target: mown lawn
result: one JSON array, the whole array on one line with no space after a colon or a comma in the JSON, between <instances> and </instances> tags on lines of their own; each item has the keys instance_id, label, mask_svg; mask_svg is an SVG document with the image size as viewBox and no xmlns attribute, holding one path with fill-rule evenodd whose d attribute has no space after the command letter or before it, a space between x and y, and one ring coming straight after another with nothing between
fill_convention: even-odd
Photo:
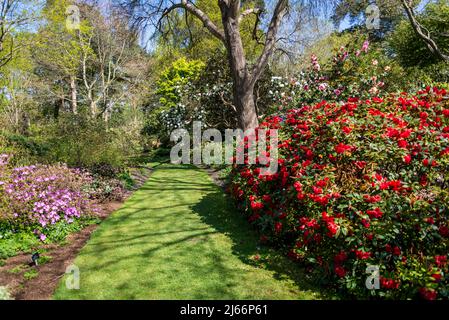
<instances>
[{"instance_id":1,"label":"mown lawn","mask_svg":"<svg viewBox=\"0 0 449 320\"><path fill-rule=\"evenodd\" d=\"M80 253L75 262L80 270L80 290L67 290L64 277L54 295L54 299L315 299L323 296L316 289L308 285L300 268L282 256L266 247L259 247L258 237L241 215L234 210L232 204L204 171L191 166L163 164L156 166L150 179L122 207L99 226L86 246ZM262 258L253 259L257 254Z\"/></svg>"}]
</instances>

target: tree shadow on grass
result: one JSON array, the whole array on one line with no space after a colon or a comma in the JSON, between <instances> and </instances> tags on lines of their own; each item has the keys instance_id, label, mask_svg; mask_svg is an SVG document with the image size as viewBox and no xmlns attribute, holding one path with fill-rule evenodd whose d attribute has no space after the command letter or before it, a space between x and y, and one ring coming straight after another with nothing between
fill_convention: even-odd
<instances>
[{"instance_id":1,"label":"tree shadow on grass","mask_svg":"<svg viewBox=\"0 0 449 320\"><path fill-rule=\"evenodd\" d=\"M316 292L321 299L334 299L338 297L313 283L306 275L304 268L297 263L290 260L280 252L274 249L259 243L259 238L256 231L252 228L242 214L238 212L230 198L216 187L214 191L203 197L201 201L192 206L192 210L200 216L204 223L208 224L219 232L227 235L233 242L232 248L233 252L240 260L246 264L272 271L274 272L274 278L278 280L290 279L295 283L299 290ZM260 256L259 260L253 259L256 255Z\"/></svg>"},{"instance_id":2,"label":"tree shadow on grass","mask_svg":"<svg viewBox=\"0 0 449 320\"><path fill-rule=\"evenodd\" d=\"M177 166L166 164L160 170L182 169L199 171L200 175L189 173L152 175L150 182L132 196L120 210L105 221L81 253L78 261L84 276L84 284L79 293L61 291L60 298L92 298L98 296L98 292L102 292L101 298L134 299L138 298L193 299L237 299L259 297L291 297L306 298L311 297L306 290L318 293L320 298L326 298L325 293L308 282L301 268L270 248L258 245L258 236L242 215L237 212L231 202L221 190L211 182L206 183L204 178L206 174L203 170L190 166ZM271 270L275 279L292 281L296 286L290 284L287 288L293 295L286 294L281 283L278 289L272 283L271 279L250 272L243 274L248 268L242 268L242 263L235 264L237 258L244 263L244 267L249 266ZM262 292L254 292L252 288L259 289L258 283L262 278L270 281L265 285L260 285ZM167 203L154 203L155 195L163 199L167 197ZM229 242L218 234L225 234L232 240L230 253ZM257 254L265 258L257 261L251 258ZM253 282L253 275L258 277ZM181 177L186 181L180 181Z\"/></svg>"}]
</instances>

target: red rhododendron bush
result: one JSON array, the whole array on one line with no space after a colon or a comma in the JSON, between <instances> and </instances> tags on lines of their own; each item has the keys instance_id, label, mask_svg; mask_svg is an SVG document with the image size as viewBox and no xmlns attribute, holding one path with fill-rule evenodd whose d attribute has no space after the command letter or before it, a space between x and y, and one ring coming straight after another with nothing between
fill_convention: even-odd
<instances>
[{"instance_id":1,"label":"red rhododendron bush","mask_svg":"<svg viewBox=\"0 0 449 320\"><path fill-rule=\"evenodd\" d=\"M449 297L449 271L447 258L449 250L449 195L448 191L449 145L449 101L445 90L428 88L412 96L404 93L383 99L375 98L363 101L353 98L344 103L331 104L323 102L313 106L305 106L288 111L285 116L272 116L261 124L262 128L279 128L279 170L275 175L261 176L258 166L235 166L232 175L231 192L246 212L249 220L261 230L262 239L286 248L292 258L302 262L325 283L352 297L367 298L374 296L397 299L412 298L445 299ZM365 285L372 269L379 268L379 289L371 290Z\"/></svg>"}]
</instances>

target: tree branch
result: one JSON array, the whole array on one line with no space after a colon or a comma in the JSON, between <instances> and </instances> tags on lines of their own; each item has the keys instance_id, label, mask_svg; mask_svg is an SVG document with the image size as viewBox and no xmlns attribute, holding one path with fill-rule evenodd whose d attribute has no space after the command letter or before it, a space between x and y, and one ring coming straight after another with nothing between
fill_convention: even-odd
<instances>
[{"instance_id":1,"label":"tree branch","mask_svg":"<svg viewBox=\"0 0 449 320\"><path fill-rule=\"evenodd\" d=\"M258 8L250 8L252 9L248 9L240 13L239 22L240 23L243 19L245 17L251 14L260 15L262 13L262 9Z\"/></svg>"},{"instance_id":2,"label":"tree branch","mask_svg":"<svg viewBox=\"0 0 449 320\"><path fill-rule=\"evenodd\" d=\"M171 6L165 9L159 21L160 21L165 17L172 11L180 8L185 10L189 12L199 19L208 30L216 37L224 43L225 43L225 36L223 32L218 28L206 14L194 5L186 0L181 0L181 3L174 4Z\"/></svg>"},{"instance_id":3,"label":"tree branch","mask_svg":"<svg viewBox=\"0 0 449 320\"><path fill-rule=\"evenodd\" d=\"M278 0L270 22L268 30L266 34L266 38L264 48L262 53L258 59L251 72L251 81L253 85L256 82L260 76L268 62L269 57L271 56L275 48L277 32L278 32L281 22L283 18L287 12L288 4L288 0Z\"/></svg>"}]
</instances>

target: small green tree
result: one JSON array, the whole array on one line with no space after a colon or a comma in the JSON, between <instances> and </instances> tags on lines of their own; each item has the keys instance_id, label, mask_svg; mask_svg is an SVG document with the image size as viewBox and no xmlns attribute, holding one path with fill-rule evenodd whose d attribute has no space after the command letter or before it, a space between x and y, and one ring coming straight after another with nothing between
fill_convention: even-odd
<instances>
[{"instance_id":1,"label":"small green tree","mask_svg":"<svg viewBox=\"0 0 449 320\"><path fill-rule=\"evenodd\" d=\"M205 64L201 61L197 60L193 60L189 61L185 58L181 58L172 63L172 65L163 71L157 83L157 87L156 94L160 97L159 101L160 105L163 109L168 109L180 102L181 98L180 89L190 81L195 80L198 76L200 72L204 67Z\"/></svg>"}]
</instances>

